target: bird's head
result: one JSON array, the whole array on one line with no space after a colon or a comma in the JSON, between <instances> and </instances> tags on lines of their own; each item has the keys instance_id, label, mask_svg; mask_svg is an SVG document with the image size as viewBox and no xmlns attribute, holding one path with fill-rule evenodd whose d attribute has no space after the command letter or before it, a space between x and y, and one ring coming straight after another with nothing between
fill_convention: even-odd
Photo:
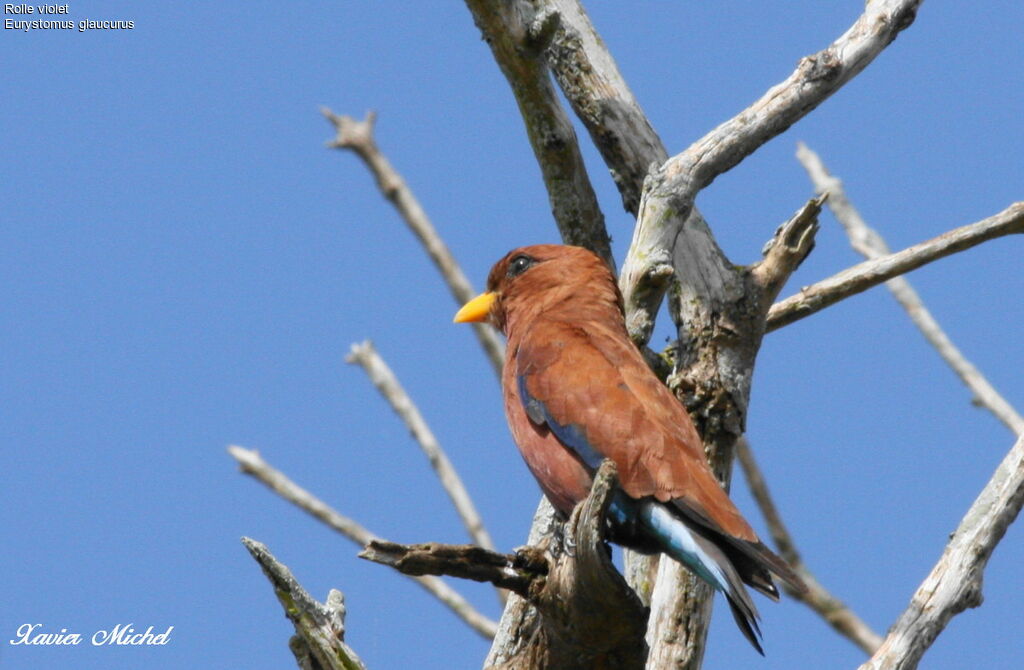
<instances>
[{"instance_id":1,"label":"bird's head","mask_svg":"<svg viewBox=\"0 0 1024 670\"><path fill-rule=\"evenodd\" d=\"M466 303L453 318L456 323L489 321L510 337L519 324L528 323L543 315L576 322L594 318L622 320L622 300L612 273L597 255L581 247L558 245L535 245L513 249L494 265L488 277L486 292Z\"/></svg>"}]
</instances>

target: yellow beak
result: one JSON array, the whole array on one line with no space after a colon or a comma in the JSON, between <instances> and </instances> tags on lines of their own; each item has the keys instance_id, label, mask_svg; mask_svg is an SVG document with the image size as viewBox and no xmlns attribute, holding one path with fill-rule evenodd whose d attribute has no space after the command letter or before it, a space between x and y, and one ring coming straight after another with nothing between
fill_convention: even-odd
<instances>
[{"instance_id":1,"label":"yellow beak","mask_svg":"<svg viewBox=\"0 0 1024 670\"><path fill-rule=\"evenodd\" d=\"M455 323L482 322L487 320L490 311L497 298L497 294L493 292L485 292L474 298L461 307L455 315L453 320Z\"/></svg>"}]
</instances>

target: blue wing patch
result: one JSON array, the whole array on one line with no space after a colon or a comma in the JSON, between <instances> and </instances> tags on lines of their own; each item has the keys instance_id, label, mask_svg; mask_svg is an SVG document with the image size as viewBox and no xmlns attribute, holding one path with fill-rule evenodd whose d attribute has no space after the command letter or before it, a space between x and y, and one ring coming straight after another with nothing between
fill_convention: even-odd
<instances>
[{"instance_id":1,"label":"blue wing patch","mask_svg":"<svg viewBox=\"0 0 1024 670\"><path fill-rule=\"evenodd\" d=\"M684 565L717 589L737 597L741 597L730 584L730 577L725 570L733 570L724 555L710 542L693 531L665 505L652 499L634 500L621 490L617 490L609 506L607 516L613 526L619 526L654 541L657 550L665 553ZM537 425L546 425L562 444L577 454L588 468L596 471L604 458L588 441L583 430L576 424L563 425L556 421L543 403L528 392L526 385L526 375L517 375L517 383L521 401L530 420ZM740 578L734 575L736 583Z\"/></svg>"},{"instance_id":2,"label":"blue wing patch","mask_svg":"<svg viewBox=\"0 0 1024 670\"><path fill-rule=\"evenodd\" d=\"M594 449L587 439L583 430L575 424L562 425L551 416L546 407L540 400L530 395L526 386L526 375L517 375L517 381L520 398L525 410L531 421L538 425L546 424L561 443L574 451L591 470L597 470L604 458L601 454Z\"/></svg>"}]
</instances>

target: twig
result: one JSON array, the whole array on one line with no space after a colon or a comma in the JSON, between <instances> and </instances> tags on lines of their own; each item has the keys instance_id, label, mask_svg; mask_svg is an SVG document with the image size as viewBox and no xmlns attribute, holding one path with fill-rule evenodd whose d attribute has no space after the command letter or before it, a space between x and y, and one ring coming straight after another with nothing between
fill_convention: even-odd
<instances>
[{"instance_id":1,"label":"twig","mask_svg":"<svg viewBox=\"0 0 1024 670\"><path fill-rule=\"evenodd\" d=\"M631 333L636 341L646 342L666 289L663 267L667 265L688 274L680 277L682 286L706 284L713 286L726 283L731 267L708 234L694 228L687 219L700 190L814 109L862 70L912 22L921 0L869 0L864 12L852 26L825 50L803 58L797 68L787 79L768 90L761 98L739 114L716 128L681 153L671 158L652 174L645 185L636 228L620 283L628 313L637 313L630 318ZM686 269L687 258L679 257L683 254L705 253L707 258L696 271ZM683 296L683 303L704 298L697 294Z\"/></svg>"},{"instance_id":2,"label":"twig","mask_svg":"<svg viewBox=\"0 0 1024 670\"><path fill-rule=\"evenodd\" d=\"M240 469L243 473L254 477L280 496L308 513L357 544L363 545L378 537L357 522L337 512L310 493L293 482L285 475L264 461L258 451L231 444L228 448L229 454L239 463Z\"/></svg>"},{"instance_id":3,"label":"twig","mask_svg":"<svg viewBox=\"0 0 1024 670\"><path fill-rule=\"evenodd\" d=\"M998 392L953 343L926 307L918 294L905 277L896 277L886 282L887 287L925 337L974 395L974 403L987 409L1016 435L1024 433L1024 419ZM796 156L807 172L817 193L829 195L828 205L836 219L844 228L854 249L868 259L879 258L892 252L878 231L868 226L846 195L840 179L830 174L818 155L801 142L797 148Z\"/></svg>"},{"instance_id":4,"label":"twig","mask_svg":"<svg viewBox=\"0 0 1024 670\"><path fill-rule=\"evenodd\" d=\"M541 57L546 30L530 25L535 15L531 0L466 0L466 4L512 90L524 121L528 137L541 170L548 193L550 206L563 241L567 244L587 247L602 257L611 268L615 267L604 219L583 161L573 127L560 102L550 79L548 69Z\"/></svg>"},{"instance_id":5,"label":"twig","mask_svg":"<svg viewBox=\"0 0 1024 670\"><path fill-rule=\"evenodd\" d=\"M1017 202L998 214L978 222L955 229L933 239L892 254L863 262L804 289L800 293L773 305L768 315L767 331L772 331L823 309L845 298L868 289L892 278L954 253L965 250L983 242L1005 235L1024 232L1024 202Z\"/></svg>"},{"instance_id":6,"label":"twig","mask_svg":"<svg viewBox=\"0 0 1024 670\"><path fill-rule=\"evenodd\" d=\"M983 572L991 553L1024 505L1024 435L1021 435L972 505L951 538L938 562L913 596L909 605L890 630L881 646L870 660L861 666L861 670L914 670L921 658L953 616L967 609L981 605Z\"/></svg>"},{"instance_id":7,"label":"twig","mask_svg":"<svg viewBox=\"0 0 1024 670\"><path fill-rule=\"evenodd\" d=\"M325 604L319 603L300 585L287 567L278 561L262 543L243 537L242 542L270 581L287 617L293 624L296 634L291 640L289 645L301 668L318 668L322 670L365 670L365 666L356 654L344 641L345 625L345 610L343 593L331 588Z\"/></svg>"},{"instance_id":8,"label":"twig","mask_svg":"<svg viewBox=\"0 0 1024 670\"><path fill-rule=\"evenodd\" d=\"M309 513L361 547L381 538L353 520L342 515L293 482L285 475L264 461L257 451L233 445L228 447L229 454L237 460L242 472L254 477L283 498ZM450 609L474 630L487 639L493 638L498 624L481 614L455 590L436 577L424 576L412 578Z\"/></svg>"},{"instance_id":9,"label":"twig","mask_svg":"<svg viewBox=\"0 0 1024 670\"><path fill-rule=\"evenodd\" d=\"M745 438L741 438L737 443L736 453L751 491L764 517L771 535L781 555L808 587L805 592L797 592L783 582L783 587L790 596L804 603L820 615L839 633L849 639L866 653L871 655L880 645L883 639L875 631L844 603L822 586L803 561L790 534L777 510L762 473Z\"/></svg>"},{"instance_id":10,"label":"twig","mask_svg":"<svg viewBox=\"0 0 1024 670\"><path fill-rule=\"evenodd\" d=\"M374 385L406 425L427 457L473 541L485 549L494 550L494 544L470 496L457 472L425 420L392 371L369 340L351 346L350 353L345 357L347 363L360 365Z\"/></svg>"},{"instance_id":11,"label":"twig","mask_svg":"<svg viewBox=\"0 0 1024 670\"><path fill-rule=\"evenodd\" d=\"M380 191L394 206L411 231L415 234L441 274L457 304L462 305L474 297L476 293L449 249L436 230L417 199L404 180L380 151L374 139L375 112L369 112L364 121L358 121L348 116L339 116L325 106L320 110L336 130L336 138L328 142L329 147L351 150L361 158L375 178ZM473 328L499 379L504 359L504 343L497 331L487 323L473 323Z\"/></svg>"}]
</instances>

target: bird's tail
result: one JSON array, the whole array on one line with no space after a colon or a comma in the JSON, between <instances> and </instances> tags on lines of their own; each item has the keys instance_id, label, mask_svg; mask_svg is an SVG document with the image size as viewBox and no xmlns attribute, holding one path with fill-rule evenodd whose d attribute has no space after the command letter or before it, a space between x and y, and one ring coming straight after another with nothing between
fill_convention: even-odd
<instances>
[{"instance_id":1,"label":"bird's tail","mask_svg":"<svg viewBox=\"0 0 1024 670\"><path fill-rule=\"evenodd\" d=\"M761 634L758 623L758 612L733 563L720 548L709 539L691 528L664 505L652 500L647 500L637 504L637 520L647 536L656 540L659 545L659 550L681 563L726 596L734 618L741 631L759 653L764 654L760 641Z\"/></svg>"}]
</instances>

